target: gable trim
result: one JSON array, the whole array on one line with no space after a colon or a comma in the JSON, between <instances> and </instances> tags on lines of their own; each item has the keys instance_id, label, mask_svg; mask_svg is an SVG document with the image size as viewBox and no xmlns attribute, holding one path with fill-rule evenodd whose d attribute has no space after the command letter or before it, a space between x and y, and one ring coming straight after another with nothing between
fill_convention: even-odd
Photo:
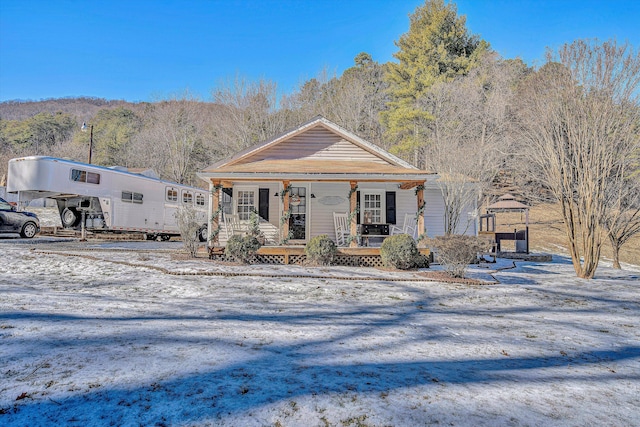
<instances>
[{"instance_id":1,"label":"gable trim","mask_svg":"<svg viewBox=\"0 0 640 427\"><path fill-rule=\"evenodd\" d=\"M392 165L403 167L409 169L418 170L418 168L403 160L374 145L321 116L317 117L288 132L269 140L244 150L227 159L218 162L205 169L205 171L212 171L218 168L235 165L248 157L254 156L276 145L317 126L321 126L329 131L334 133L360 148Z\"/></svg>"}]
</instances>

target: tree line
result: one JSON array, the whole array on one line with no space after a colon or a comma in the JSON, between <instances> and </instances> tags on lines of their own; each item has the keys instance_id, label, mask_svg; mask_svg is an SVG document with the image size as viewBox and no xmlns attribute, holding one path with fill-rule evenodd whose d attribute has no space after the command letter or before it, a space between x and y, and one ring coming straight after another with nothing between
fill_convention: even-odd
<instances>
[{"instance_id":1,"label":"tree line","mask_svg":"<svg viewBox=\"0 0 640 427\"><path fill-rule=\"evenodd\" d=\"M497 180L508 175L522 196L531 202L548 197L560 203L576 275L590 279L595 273L603 240L609 238L616 257L621 246L640 231L640 101L640 58L633 46L615 41L577 40L547 53L543 66L532 68L519 59L504 59L491 49L490 43L467 31L464 15L459 17L455 4L437 0L428 0L410 15L409 30L396 41L395 61L380 64L365 52L356 55L353 66L337 77L324 70L288 94L279 94L276 83L268 80L250 81L238 76L216 86L207 102L187 92L149 103L78 99L49 100L41 103L0 103L0 175L6 172L7 159L24 155L49 155L85 161L90 134L79 130L82 121L93 127L93 160L95 164L154 168L163 178L182 183L200 185L194 174L212 163L320 115L417 166L438 173L445 204L445 229L451 234L460 228L464 206L476 197L489 198ZM29 114L21 117L21 109Z\"/></svg>"}]
</instances>

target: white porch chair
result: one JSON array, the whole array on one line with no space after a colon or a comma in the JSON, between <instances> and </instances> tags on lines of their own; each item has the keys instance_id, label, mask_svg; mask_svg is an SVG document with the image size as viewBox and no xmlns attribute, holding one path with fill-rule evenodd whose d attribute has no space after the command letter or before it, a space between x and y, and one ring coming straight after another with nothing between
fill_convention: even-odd
<instances>
[{"instance_id":1,"label":"white porch chair","mask_svg":"<svg viewBox=\"0 0 640 427\"><path fill-rule=\"evenodd\" d=\"M334 226L337 246L347 246L347 239L350 234L350 226L347 213L343 213L333 212L334 222Z\"/></svg>"},{"instance_id":2,"label":"white porch chair","mask_svg":"<svg viewBox=\"0 0 640 427\"><path fill-rule=\"evenodd\" d=\"M402 227L398 225L390 225L390 235L403 234L409 234L412 238L417 239L417 223L416 214L406 213L404 219Z\"/></svg>"},{"instance_id":3,"label":"white porch chair","mask_svg":"<svg viewBox=\"0 0 640 427\"><path fill-rule=\"evenodd\" d=\"M228 239L235 234L239 234L244 232L245 230L241 225L238 214L225 214L225 230L227 238Z\"/></svg>"}]
</instances>

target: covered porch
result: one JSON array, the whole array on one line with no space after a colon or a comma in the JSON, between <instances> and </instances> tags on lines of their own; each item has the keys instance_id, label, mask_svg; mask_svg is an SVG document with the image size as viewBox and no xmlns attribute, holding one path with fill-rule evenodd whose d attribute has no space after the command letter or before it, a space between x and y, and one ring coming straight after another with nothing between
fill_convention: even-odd
<instances>
[{"instance_id":1,"label":"covered porch","mask_svg":"<svg viewBox=\"0 0 640 427\"><path fill-rule=\"evenodd\" d=\"M232 235L248 233L252 221L257 221L266 246L304 246L311 238L325 233L340 247L379 246L383 239L390 235L404 233L409 234L416 239L425 232L424 216L425 202L425 177L421 181L407 181L396 179L387 179L383 181L367 180L331 181L327 179L312 181L294 180L226 181L213 179L210 183L210 247L223 246Z\"/></svg>"}]
</instances>

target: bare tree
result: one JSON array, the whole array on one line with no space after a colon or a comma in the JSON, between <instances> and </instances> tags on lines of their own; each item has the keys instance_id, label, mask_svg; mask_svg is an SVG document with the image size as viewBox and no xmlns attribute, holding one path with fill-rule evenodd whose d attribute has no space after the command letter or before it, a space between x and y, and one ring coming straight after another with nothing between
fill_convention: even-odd
<instances>
[{"instance_id":1,"label":"bare tree","mask_svg":"<svg viewBox=\"0 0 640 427\"><path fill-rule=\"evenodd\" d=\"M196 211L192 205L182 205L176 214L176 219L181 236L184 248L192 258L196 257L199 246L199 239L198 237L201 224L198 220Z\"/></svg>"},{"instance_id":2,"label":"bare tree","mask_svg":"<svg viewBox=\"0 0 640 427\"><path fill-rule=\"evenodd\" d=\"M603 42L580 40L564 46L556 53L548 51L546 64L526 82L520 95L519 126L521 139L528 145L527 158L535 167L537 180L551 191L560 203L569 245L568 249L578 277L591 279L594 275L598 266L603 236L602 226L612 208L608 196L609 185L624 179L625 168L620 165L638 148L638 125L640 121L638 102L638 92L640 88L640 56L627 44L619 45L614 41Z\"/></svg>"},{"instance_id":3,"label":"bare tree","mask_svg":"<svg viewBox=\"0 0 640 427\"><path fill-rule=\"evenodd\" d=\"M611 183L607 189L607 201L609 208L608 212L605 218L604 226L613 252L613 267L620 269L619 253L622 246L630 239L640 232L640 176L638 175L640 171L636 166L634 174L628 174L625 179Z\"/></svg>"},{"instance_id":4,"label":"bare tree","mask_svg":"<svg viewBox=\"0 0 640 427\"><path fill-rule=\"evenodd\" d=\"M383 146L383 129L378 119L380 111L385 108L386 100L388 96L386 89L389 85L384 80L384 66L374 61L368 53L359 53L355 59L355 66L348 69L339 77L335 75L331 76L326 68L321 71L318 76L307 81L296 91L289 96L285 96L281 104L284 112L297 119L292 124L301 123L317 115L321 115L350 131L377 145Z\"/></svg>"},{"instance_id":5,"label":"bare tree","mask_svg":"<svg viewBox=\"0 0 640 427\"><path fill-rule=\"evenodd\" d=\"M284 116L276 114L278 103L277 85L271 81L263 80L256 82L249 82L245 79L237 76L234 80L225 82L216 89L212 95L217 108L214 111L214 119L211 138L218 145L220 150L226 155L237 152L245 148L270 138L284 131L288 126Z\"/></svg>"},{"instance_id":6,"label":"bare tree","mask_svg":"<svg viewBox=\"0 0 640 427\"><path fill-rule=\"evenodd\" d=\"M512 87L520 72L508 62L502 61L492 54L485 54L480 64L467 75L451 82L436 83L420 101L421 107L433 117L426 128L422 128L423 138L428 142L423 149L424 166L438 173L440 177L437 182L442 192L445 206L445 233L451 234L464 232L472 220L465 212L491 184L509 145L508 108L512 98Z\"/></svg>"},{"instance_id":7,"label":"bare tree","mask_svg":"<svg viewBox=\"0 0 640 427\"><path fill-rule=\"evenodd\" d=\"M203 137L207 123L207 117L202 114L202 103L188 93L152 104L147 114L147 122L145 128L138 136L137 143L138 157L145 160L144 166L151 166L159 172L161 176L176 182L192 184L196 182L194 172L200 168L204 167L208 161L203 142Z\"/></svg>"}]
</instances>

